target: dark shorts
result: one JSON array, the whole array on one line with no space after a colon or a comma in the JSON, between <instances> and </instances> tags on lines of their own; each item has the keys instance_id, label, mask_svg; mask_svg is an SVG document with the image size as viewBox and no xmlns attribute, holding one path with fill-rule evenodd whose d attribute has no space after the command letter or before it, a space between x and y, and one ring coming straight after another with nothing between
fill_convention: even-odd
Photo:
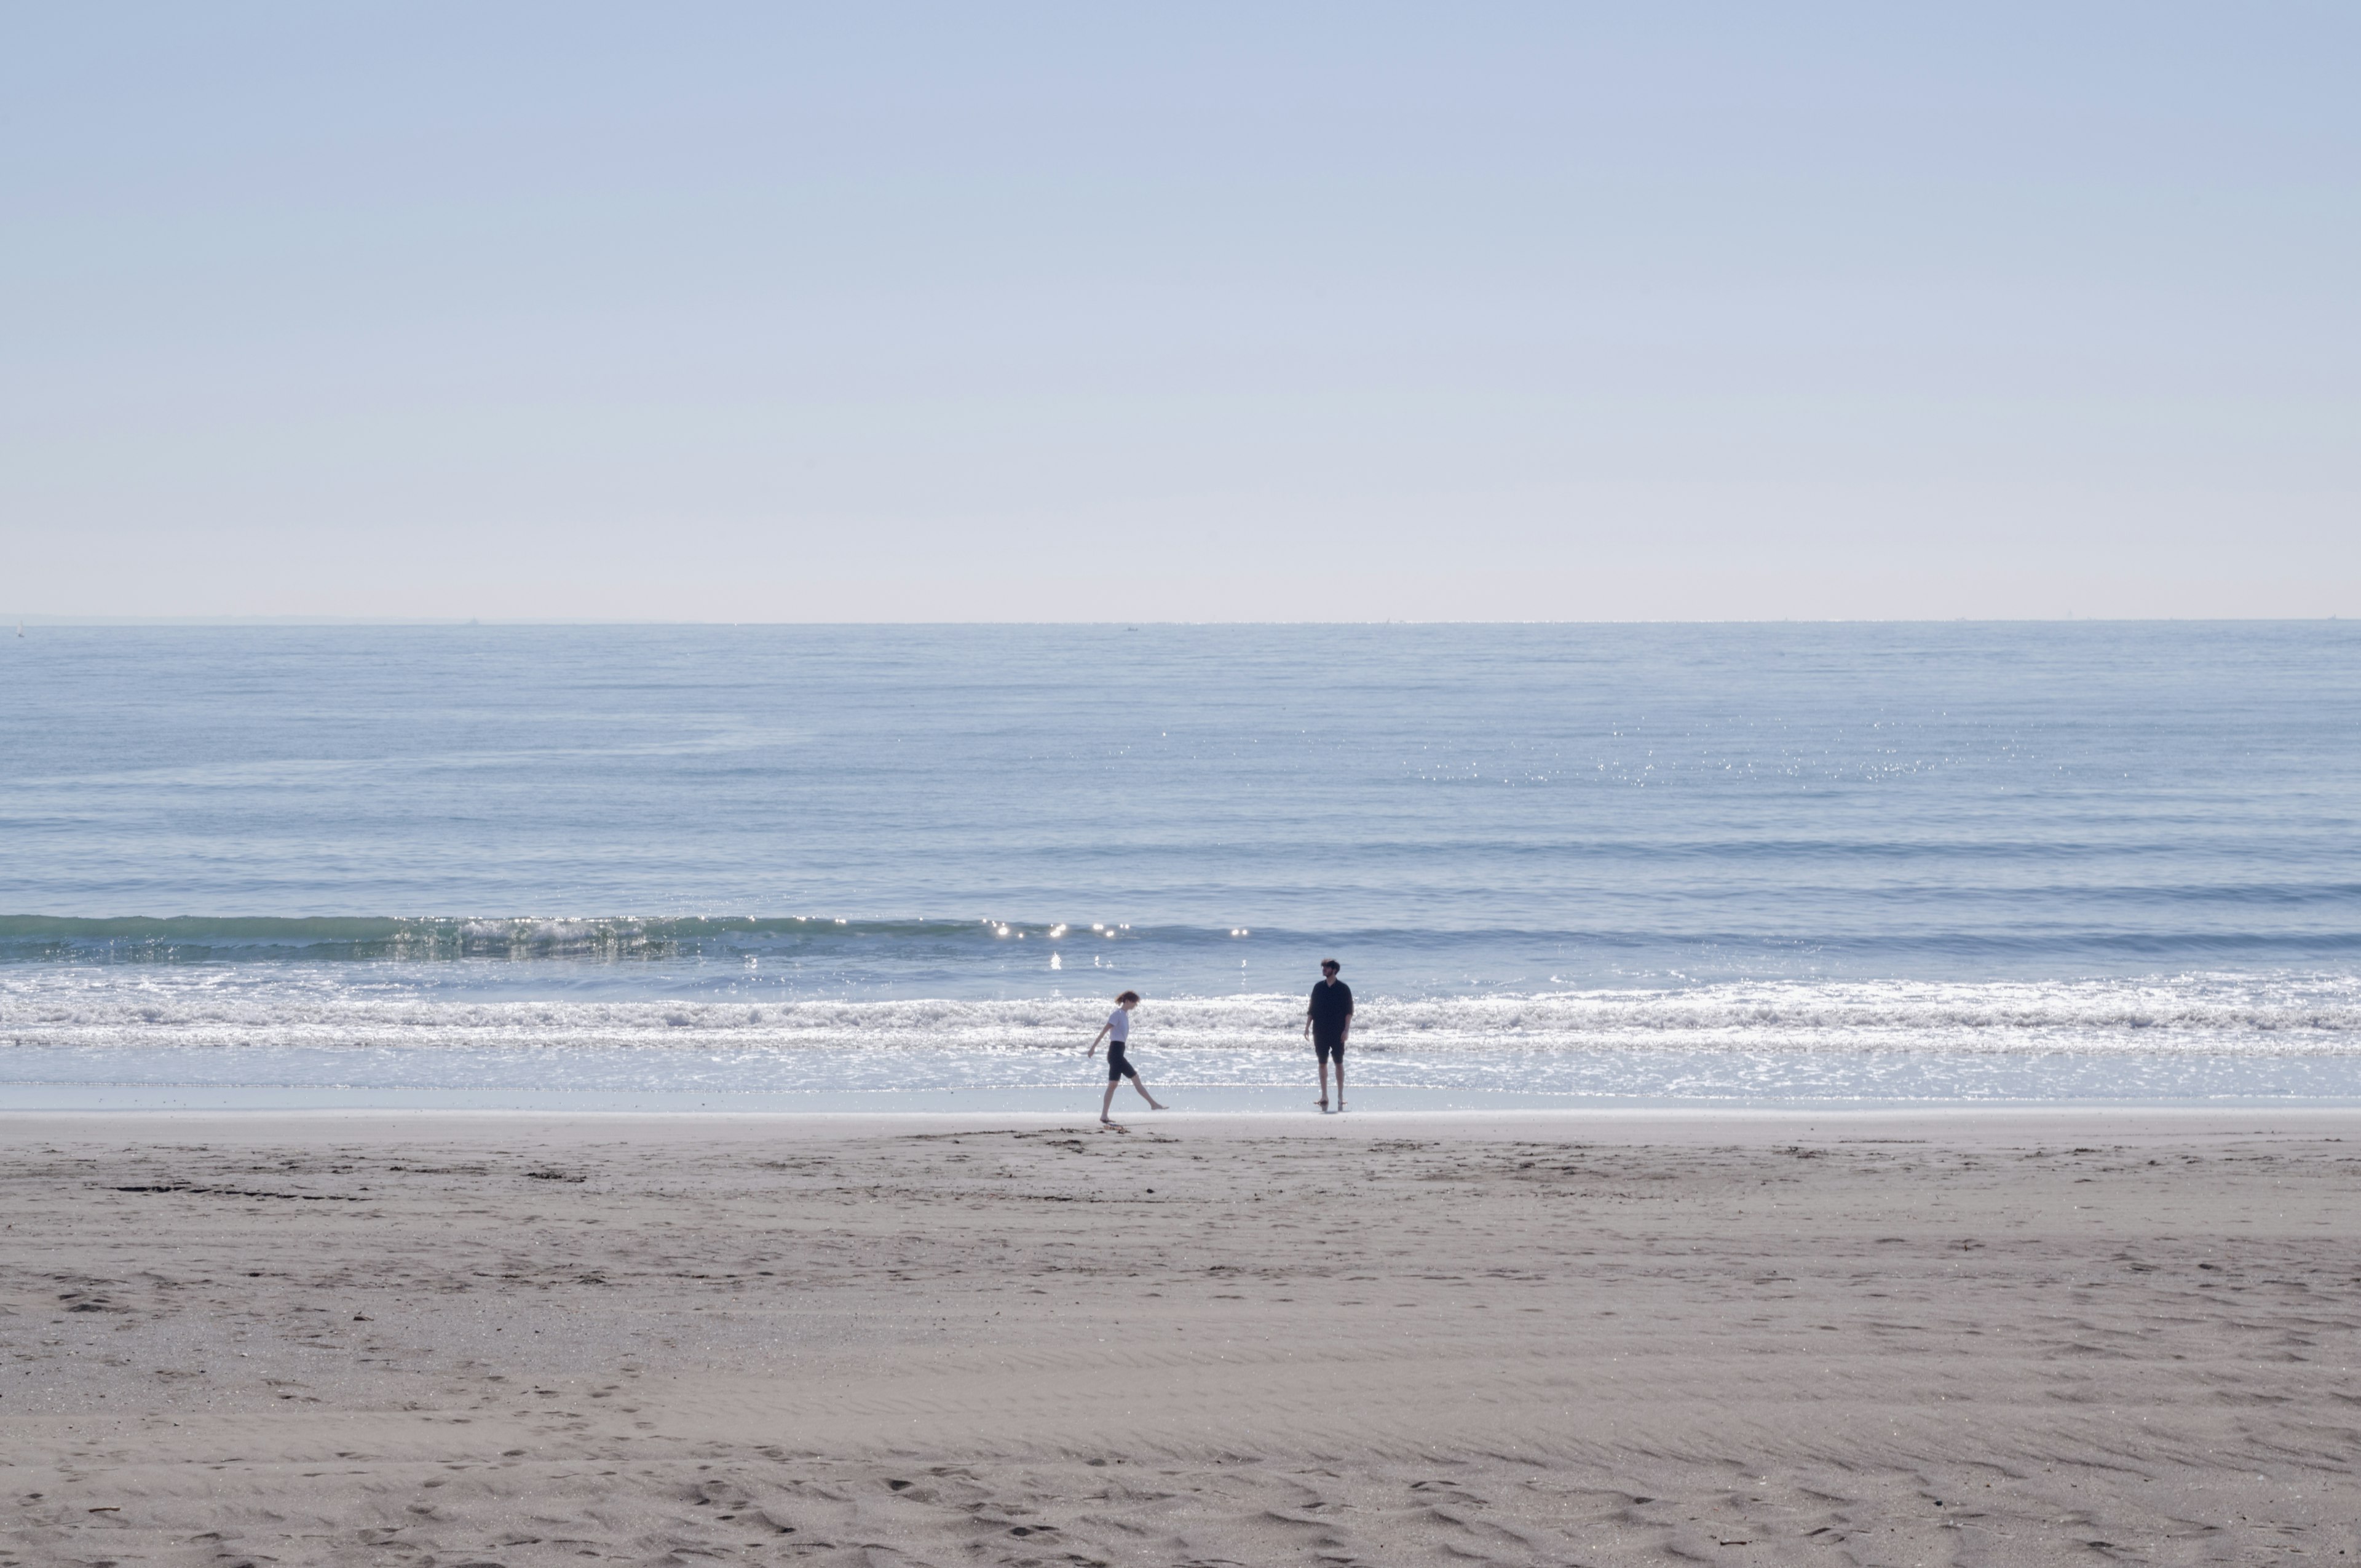
<instances>
[{"instance_id":1,"label":"dark shorts","mask_svg":"<svg viewBox=\"0 0 2361 1568\"><path fill-rule=\"evenodd\" d=\"M1332 1056L1341 1064L1345 1049L1345 1039L1341 1036L1315 1036L1315 1048L1319 1061L1325 1063Z\"/></svg>"},{"instance_id":2,"label":"dark shorts","mask_svg":"<svg viewBox=\"0 0 2361 1568\"><path fill-rule=\"evenodd\" d=\"M1112 1083L1128 1076L1137 1082L1138 1076L1127 1060L1124 1043L1111 1043L1108 1052L1108 1080Z\"/></svg>"}]
</instances>

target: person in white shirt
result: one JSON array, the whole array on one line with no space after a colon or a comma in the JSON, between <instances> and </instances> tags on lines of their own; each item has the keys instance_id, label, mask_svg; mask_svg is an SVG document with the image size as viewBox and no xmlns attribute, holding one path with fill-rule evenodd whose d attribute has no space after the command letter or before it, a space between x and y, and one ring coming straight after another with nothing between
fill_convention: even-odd
<instances>
[{"instance_id":1,"label":"person in white shirt","mask_svg":"<svg viewBox=\"0 0 2361 1568\"><path fill-rule=\"evenodd\" d=\"M1127 1059L1126 1051L1131 1010L1141 1001L1137 992L1126 990L1115 997L1116 1006L1085 1053L1095 1057L1102 1038L1107 1041L1108 1080L1102 1107L1101 1121L1104 1125L1116 1126L1110 1114L1113 1097L1120 1081L1127 1077L1153 1110L1167 1108L1156 1101Z\"/></svg>"}]
</instances>

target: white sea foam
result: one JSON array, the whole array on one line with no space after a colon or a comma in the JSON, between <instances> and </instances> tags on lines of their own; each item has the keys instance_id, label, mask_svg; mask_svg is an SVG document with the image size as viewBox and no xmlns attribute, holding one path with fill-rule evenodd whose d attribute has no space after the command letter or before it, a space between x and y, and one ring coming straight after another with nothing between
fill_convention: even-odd
<instances>
[{"instance_id":1,"label":"white sea foam","mask_svg":"<svg viewBox=\"0 0 2361 1568\"><path fill-rule=\"evenodd\" d=\"M1748 981L1679 988L1402 998L1366 993L1354 1038L1362 1051L1456 1052L1662 1048L1763 1051L2115 1052L2256 1055L2361 1052L2361 980L2347 976L2220 974L2038 981ZM54 1048L251 1047L560 1049L569 1047L677 1050L1016 1052L1079 1046L1103 1020L1104 1003L1095 999L494 1000L443 996L334 966L276 969L27 966L0 971L0 1041ZM1194 1051L1255 1050L1284 1046L1301 1030L1301 998L1292 993L1151 999L1139 1014L1140 1038Z\"/></svg>"}]
</instances>

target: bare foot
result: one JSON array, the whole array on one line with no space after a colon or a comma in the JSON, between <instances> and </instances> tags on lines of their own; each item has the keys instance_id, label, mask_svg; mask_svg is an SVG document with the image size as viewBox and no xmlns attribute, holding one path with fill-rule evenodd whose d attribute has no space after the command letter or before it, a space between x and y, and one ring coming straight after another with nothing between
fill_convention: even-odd
<instances>
[{"instance_id":1,"label":"bare foot","mask_svg":"<svg viewBox=\"0 0 2361 1568\"><path fill-rule=\"evenodd\" d=\"M1329 1103L1328 1100L1323 1097L1315 1102L1318 1107L1324 1111L1328 1109Z\"/></svg>"},{"instance_id":2,"label":"bare foot","mask_svg":"<svg viewBox=\"0 0 2361 1568\"><path fill-rule=\"evenodd\" d=\"M1103 1128L1121 1133L1128 1131L1127 1127L1108 1118L1103 1117L1100 1122Z\"/></svg>"}]
</instances>

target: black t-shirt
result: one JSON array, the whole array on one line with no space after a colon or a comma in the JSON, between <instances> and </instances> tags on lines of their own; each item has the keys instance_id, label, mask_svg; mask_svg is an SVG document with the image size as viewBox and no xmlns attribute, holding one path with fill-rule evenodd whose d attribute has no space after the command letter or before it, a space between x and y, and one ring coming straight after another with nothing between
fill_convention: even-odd
<instances>
[{"instance_id":1,"label":"black t-shirt","mask_svg":"<svg viewBox=\"0 0 2361 1568\"><path fill-rule=\"evenodd\" d=\"M1315 1033L1330 1036L1341 1034L1354 1009L1353 995L1348 986L1341 981L1332 982L1323 981L1312 990L1309 1013Z\"/></svg>"}]
</instances>

